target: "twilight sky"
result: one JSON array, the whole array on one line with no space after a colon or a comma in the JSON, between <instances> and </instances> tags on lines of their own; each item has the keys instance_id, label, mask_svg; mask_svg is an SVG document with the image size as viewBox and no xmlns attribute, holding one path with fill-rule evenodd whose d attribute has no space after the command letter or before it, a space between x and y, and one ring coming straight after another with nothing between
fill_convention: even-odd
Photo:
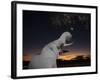
<instances>
[{"instance_id":1,"label":"twilight sky","mask_svg":"<svg viewBox=\"0 0 100 80\"><path fill-rule=\"evenodd\" d=\"M67 31L71 32L72 36L73 36L73 40L74 44L72 46L65 48L69 50L68 56L69 54L70 56L68 57L71 57L77 55L89 55L90 53L90 32L91 34L90 29L90 14L74 13L59 13L38 11L25 11L24 9L23 14L23 49L24 53L23 53L24 55L33 54L38 54L42 51L41 50L44 46L45 45L54 40L58 39L63 32ZM30 58L29 56L27 57L26 55L25 59Z\"/></svg>"}]
</instances>

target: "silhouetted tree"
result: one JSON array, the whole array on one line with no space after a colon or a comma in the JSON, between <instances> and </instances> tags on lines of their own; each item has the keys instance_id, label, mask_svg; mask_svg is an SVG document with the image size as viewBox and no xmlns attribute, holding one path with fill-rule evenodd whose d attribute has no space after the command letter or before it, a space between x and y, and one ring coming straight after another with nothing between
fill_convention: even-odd
<instances>
[{"instance_id":1,"label":"silhouetted tree","mask_svg":"<svg viewBox=\"0 0 100 80\"><path fill-rule=\"evenodd\" d=\"M77 56L71 60L83 61L84 60L84 56L82 55L78 55L80 56Z\"/></svg>"},{"instance_id":2,"label":"silhouetted tree","mask_svg":"<svg viewBox=\"0 0 100 80\"><path fill-rule=\"evenodd\" d=\"M88 56L86 56L85 59L86 61L90 61L90 57Z\"/></svg>"}]
</instances>

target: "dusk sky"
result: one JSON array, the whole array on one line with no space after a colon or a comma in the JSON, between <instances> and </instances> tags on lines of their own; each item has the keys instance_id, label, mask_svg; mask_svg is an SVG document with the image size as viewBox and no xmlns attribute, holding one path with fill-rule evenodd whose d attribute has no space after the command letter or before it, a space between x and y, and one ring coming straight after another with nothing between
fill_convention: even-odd
<instances>
[{"instance_id":1,"label":"dusk sky","mask_svg":"<svg viewBox=\"0 0 100 80\"><path fill-rule=\"evenodd\" d=\"M25 56L25 59L30 59L29 55L31 54L40 54L41 50L44 46L50 42L55 40L59 38L62 33L68 31L72 34L73 38L73 45L69 47L65 48L70 51L68 53L68 54L64 56L63 55L63 59L65 57L66 59L70 58L74 58L71 56L82 55L90 55L90 32L91 34L90 29L90 14L86 14L70 13L59 13L38 11L23 11L23 49L24 55L28 55L29 56Z\"/></svg>"}]
</instances>

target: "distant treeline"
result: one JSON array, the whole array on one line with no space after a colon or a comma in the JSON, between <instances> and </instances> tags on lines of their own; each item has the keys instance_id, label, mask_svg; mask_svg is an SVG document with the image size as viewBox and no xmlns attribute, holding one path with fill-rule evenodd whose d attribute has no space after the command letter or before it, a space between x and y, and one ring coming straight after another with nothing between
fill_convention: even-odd
<instances>
[{"instance_id":1,"label":"distant treeline","mask_svg":"<svg viewBox=\"0 0 100 80\"><path fill-rule=\"evenodd\" d=\"M90 66L91 64L91 62L90 57L85 57L85 58L82 56L78 56L70 60L67 60L57 59L57 66L60 67L72 67L85 66Z\"/></svg>"}]
</instances>

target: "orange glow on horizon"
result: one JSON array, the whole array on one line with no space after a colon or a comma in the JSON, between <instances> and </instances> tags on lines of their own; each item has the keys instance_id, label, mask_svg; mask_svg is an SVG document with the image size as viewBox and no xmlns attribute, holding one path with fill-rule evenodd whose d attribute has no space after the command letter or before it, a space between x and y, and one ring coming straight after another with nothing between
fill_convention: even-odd
<instances>
[{"instance_id":1,"label":"orange glow on horizon","mask_svg":"<svg viewBox=\"0 0 100 80\"><path fill-rule=\"evenodd\" d=\"M67 60L71 60L71 59L76 57L76 55L66 55L62 56L59 56L58 59Z\"/></svg>"},{"instance_id":2,"label":"orange glow on horizon","mask_svg":"<svg viewBox=\"0 0 100 80\"><path fill-rule=\"evenodd\" d=\"M76 57L79 56L84 56L85 57L91 54L87 53L83 53L77 52L70 52L63 55L61 55L57 58L59 59L66 60L71 60Z\"/></svg>"},{"instance_id":3,"label":"orange glow on horizon","mask_svg":"<svg viewBox=\"0 0 100 80\"><path fill-rule=\"evenodd\" d=\"M88 52L82 52L84 53L80 52L76 52L74 51L72 52L64 53L64 54L59 56L58 59L67 60L72 60L74 58L78 56L82 56L87 57L85 56L90 56L90 53ZM29 54L25 54L23 57L23 61L30 61L32 58L33 57Z\"/></svg>"},{"instance_id":4,"label":"orange glow on horizon","mask_svg":"<svg viewBox=\"0 0 100 80\"><path fill-rule=\"evenodd\" d=\"M30 57L32 56L27 54L23 56L23 61L30 61L32 57Z\"/></svg>"}]
</instances>

